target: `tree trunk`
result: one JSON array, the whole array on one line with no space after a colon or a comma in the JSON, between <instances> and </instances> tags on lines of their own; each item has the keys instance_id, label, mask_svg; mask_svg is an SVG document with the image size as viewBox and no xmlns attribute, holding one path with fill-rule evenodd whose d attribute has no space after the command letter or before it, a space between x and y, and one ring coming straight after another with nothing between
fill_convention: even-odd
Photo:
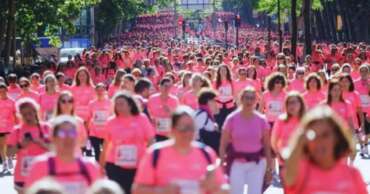
<instances>
[{"instance_id":1,"label":"tree trunk","mask_svg":"<svg viewBox=\"0 0 370 194\"><path fill-rule=\"evenodd\" d=\"M7 7L7 1L5 1L1 0L3 1L2 5L3 4L0 8L0 59L3 55L4 43L5 38L5 34L7 27L7 19L6 15ZM3 68L4 67L0 67L2 70Z\"/></svg>"},{"instance_id":2,"label":"tree trunk","mask_svg":"<svg viewBox=\"0 0 370 194\"><path fill-rule=\"evenodd\" d=\"M298 35L297 28L298 28L296 7L297 7L297 0L291 0L291 9L292 27L292 37L291 42L292 46L291 48L291 52L294 58L294 61L296 61L296 53L297 43Z\"/></svg>"},{"instance_id":3,"label":"tree trunk","mask_svg":"<svg viewBox=\"0 0 370 194\"><path fill-rule=\"evenodd\" d=\"M5 43L5 57L4 61L5 65L9 65L10 55L11 52L12 38L13 29L15 24L15 8L16 4L15 0L8 0L8 19L6 36Z\"/></svg>"},{"instance_id":4,"label":"tree trunk","mask_svg":"<svg viewBox=\"0 0 370 194\"><path fill-rule=\"evenodd\" d=\"M310 33L311 27L310 15L311 9L311 0L304 0L303 3L303 8L304 26L304 32L305 42L304 40L305 53L306 55L311 54L312 48L311 31Z\"/></svg>"}]
</instances>

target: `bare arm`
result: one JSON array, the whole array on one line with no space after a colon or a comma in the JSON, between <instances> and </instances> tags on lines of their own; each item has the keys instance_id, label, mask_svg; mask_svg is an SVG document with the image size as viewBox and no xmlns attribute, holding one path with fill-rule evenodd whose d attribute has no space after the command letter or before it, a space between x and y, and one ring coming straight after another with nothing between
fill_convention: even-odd
<instances>
[{"instance_id":1,"label":"bare arm","mask_svg":"<svg viewBox=\"0 0 370 194\"><path fill-rule=\"evenodd\" d=\"M221 160L223 161L221 162L224 162L226 155L226 149L227 145L231 142L231 135L229 131L230 130L223 130L223 132L221 136L219 152Z\"/></svg>"},{"instance_id":2,"label":"bare arm","mask_svg":"<svg viewBox=\"0 0 370 194\"><path fill-rule=\"evenodd\" d=\"M286 171L284 172L285 174L285 182L287 186L289 186L293 185L298 175L299 167L299 162L303 155L303 149L306 142L307 141L305 136L303 135L305 134L301 134L301 135L297 142L294 142L292 149L289 156L286 160Z\"/></svg>"}]
</instances>

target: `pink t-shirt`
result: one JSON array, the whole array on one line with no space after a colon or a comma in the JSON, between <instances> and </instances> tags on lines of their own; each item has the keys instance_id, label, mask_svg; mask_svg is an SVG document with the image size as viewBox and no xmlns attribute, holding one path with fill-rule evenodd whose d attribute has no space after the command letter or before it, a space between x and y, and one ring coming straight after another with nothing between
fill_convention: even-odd
<instances>
[{"instance_id":1,"label":"pink t-shirt","mask_svg":"<svg viewBox=\"0 0 370 194\"><path fill-rule=\"evenodd\" d=\"M359 79L360 80L356 80L354 83L356 91L359 93L360 97L361 106L363 111L364 112L368 113L369 116L370 112L370 101L369 90L369 86L370 82L368 80L366 81Z\"/></svg>"},{"instance_id":2,"label":"pink t-shirt","mask_svg":"<svg viewBox=\"0 0 370 194\"><path fill-rule=\"evenodd\" d=\"M45 93L40 96L40 103L42 119L45 121L48 121L52 116L57 105L57 101L59 96L59 94L57 91L55 94L50 95L46 93Z\"/></svg>"},{"instance_id":3,"label":"pink t-shirt","mask_svg":"<svg viewBox=\"0 0 370 194\"><path fill-rule=\"evenodd\" d=\"M71 91L71 86L70 86L66 84L62 84L60 85L59 86L59 90L60 92L67 91Z\"/></svg>"},{"instance_id":4,"label":"pink t-shirt","mask_svg":"<svg viewBox=\"0 0 370 194\"><path fill-rule=\"evenodd\" d=\"M303 93L305 90L304 85L304 81L302 80L294 79L290 81L287 89L289 91L297 91L301 93Z\"/></svg>"},{"instance_id":5,"label":"pink t-shirt","mask_svg":"<svg viewBox=\"0 0 370 194\"><path fill-rule=\"evenodd\" d=\"M299 119L295 117L291 117L288 121L286 121L281 118L278 119L274 124L272 131L272 135L271 137L273 141L271 141L276 143L271 147L273 148L275 152L277 152L281 154L281 152L288 144L289 140L291 136L295 131L299 123Z\"/></svg>"},{"instance_id":6,"label":"pink t-shirt","mask_svg":"<svg viewBox=\"0 0 370 194\"><path fill-rule=\"evenodd\" d=\"M201 150L198 143L192 143L192 150L186 155L178 152L173 146L174 140L169 140L154 145L148 150L140 163L135 179L134 183L153 186L165 186L169 184L178 184L181 189L191 189L192 193L198 193L205 194L199 190L198 184L206 174L207 170L208 162ZM221 169L219 167L215 173L217 183L222 184L226 182L223 176ZM158 157L157 165L154 169L151 161L153 161L153 149L160 149L160 157ZM210 148L206 146L205 150L210 155L212 163L215 163L217 157L214 151ZM192 190L196 188L196 191Z\"/></svg>"},{"instance_id":7,"label":"pink t-shirt","mask_svg":"<svg viewBox=\"0 0 370 194\"><path fill-rule=\"evenodd\" d=\"M194 91L193 90L189 90L191 91L187 91L182 97L181 100L181 104L186 105L194 109L195 110L197 109L199 105L198 104L198 99L196 95L194 95Z\"/></svg>"},{"instance_id":8,"label":"pink t-shirt","mask_svg":"<svg viewBox=\"0 0 370 194\"><path fill-rule=\"evenodd\" d=\"M15 118L16 111L15 109L15 105L14 101L9 98L5 99L0 99L0 108L1 106L0 113L0 133L8 133L12 131L15 124L16 119Z\"/></svg>"},{"instance_id":9,"label":"pink t-shirt","mask_svg":"<svg viewBox=\"0 0 370 194\"><path fill-rule=\"evenodd\" d=\"M9 98L15 101L16 101L21 92L21 90L19 86L17 85L15 86L8 86L8 94Z\"/></svg>"},{"instance_id":10,"label":"pink t-shirt","mask_svg":"<svg viewBox=\"0 0 370 194\"><path fill-rule=\"evenodd\" d=\"M237 80L239 81L234 82L234 86L235 94L237 95L241 94L239 93L248 86L251 86L255 88L257 90L255 91L260 91L261 87L260 81L259 80L255 80L247 79L243 81Z\"/></svg>"},{"instance_id":11,"label":"pink t-shirt","mask_svg":"<svg viewBox=\"0 0 370 194\"><path fill-rule=\"evenodd\" d=\"M273 96L270 91L266 91L262 96L264 104L262 105L264 112L266 115L267 119L269 122L273 122L277 120L279 116L279 115L283 114L284 110L284 104L286 93L284 92L280 92L277 96Z\"/></svg>"},{"instance_id":12,"label":"pink t-shirt","mask_svg":"<svg viewBox=\"0 0 370 194\"><path fill-rule=\"evenodd\" d=\"M323 170L319 168L315 165L305 160L302 160L299 165L299 170L297 178L292 186L286 188L286 193L289 194L340 194L367 194L366 186L361 175L358 170L345 164L342 162L338 162L334 167L329 170Z\"/></svg>"},{"instance_id":13,"label":"pink t-shirt","mask_svg":"<svg viewBox=\"0 0 370 194\"><path fill-rule=\"evenodd\" d=\"M344 100L350 103L350 105L349 107L351 108L353 115L353 121L355 129L358 129L359 127L359 123L357 115L357 110L360 106L361 107L360 97L358 93L359 92L353 91L355 92L343 92L343 96Z\"/></svg>"},{"instance_id":14,"label":"pink t-shirt","mask_svg":"<svg viewBox=\"0 0 370 194\"><path fill-rule=\"evenodd\" d=\"M119 91L120 87L121 86L116 86L112 84L112 85L109 86L108 92L108 96L111 98L114 96L117 91Z\"/></svg>"},{"instance_id":15,"label":"pink t-shirt","mask_svg":"<svg viewBox=\"0 0 370 194\"><path fill-rule=\"evenodd\" d=\"M73 86L71 89L74 99L75 109L75 113L85 121L88 121L89 111L88 105L91 100L95 99L95 92L93 88L94 87L86 86Z\"/></svg>"},{"instance_id":16,"label":"pink t-shirt","mask_svg":"<svg viewBox=\"0 0 370 194\"><path fill-rule=\"evenodd\" d=\"M31 91L27 92L21 92L17 99L15 100L17 101L23 98L30 98L34 100L35 102L39 103L40 101L40 95L38 93Z\"/></svg>"},{"instance_id":17,"label":"pink t-shirt","mask_svg":"<svg viewBox=\"0 0 370 194\"><path fill-rule=\"evenodd\" d=\"M101 138L104 138L104 130L103 130L110 116L112 116L113 111L112 110L111 102L109 99L97 100L98 99L91 101L89 104L89 128L90 136Z\"/></svg>"},{"instance_id":18,"label":"pink t-shirt","mask_svg":"<svg viewBox=\"0 0 370 194\"><path fill-rule=\"evenodd\" d=\"M320 91L314 92L313 92L308 91L303 94L304 99L307 109L311 109L315 107L315 106L319 104L326 98L324 93Z\"/></svg>"},{"instance_id":19,"label":"pink t-shirt","mask_svg":"<svg viewBox=\"0 0 370 194\"><path fill-rule=\"evenodd\" d=\"M16 156L17 160L14 173L14 181L17 182L22 183L25 181L26 177L30 175L29 173L31 163L33 159L37 156L46 152L47 150L37 144L31 142L28 146L18 150ZM15 128L9 136L7 140L9 145L15 146L25 138L25 134L30 134L32 137L32 139L44 139L44 141L48 141L49 137L49 133L50 129L46 124L41 123L40 128L36 126L28 126L24 124L15 127Z\"/></svg>"},{"instance_id":20,"label":"pink t-shirt","mask_svg":"<svg viewBox=\"0 0 370 194\"><path fill-rule=\"evenodd\" d=\"M107 152L106 161L114 164L123 168L127 168L136 169L141 159L150 140L154 138L155 133L153 128L149 120L146 115L141 113L137 116L123 117L114 117L110 118L105 126L104 130L106 133L105 141L109 142L109 148Z\"/></svg>"},{"instance_id":21,"label":"pink t-shirt","mask_svg":"<svg viewBox=\"0 0 370 194\"><path fill-rule=\"evenodd\" d=\"M30 175L26 179L25 184L28 189L32 184L41 179L50 176L49 172L50 168L48 161L50 157L54 157L55 171L55 175L51 177L53 178L62 185L62 186L68 194L85 194L90 185L101 177L99 166L92 160L81 158L80 159L87 171L87 175L82 174L79 163L78 164L77 159L71 162L66 162L55 156L55 154L49 153L36 157L30 168ZM89 176L91 182L89 184L88 178L85 176Z\"/></svg>"},{"instance_id":22,"label":"pink t-shirt","mask_svg":"<svg viewBox=\"0 0 370 194\"><path fill-rule=\"evenodd\" d=\"M258 112L256 110L251 118L245 118L242 114L240 108L229 115L226 119L224 125L223 130L227 132L231 135L231 142L235 150L241 152L255 152L260 151L263 147L263 141L262 141L265 130L268 130L270 128L265 116Z\"/></svg>"},{"instance_id":23,"label":"pink t-shirt","mask_svg":"<svg viewBox=\"0 0 370 194\"><path fill-rule=\"evenodd\" d=\"M351 106L351 104L347 101L343 102L332 102L330 105L331 108L340 116L341 116L344 121L347 121L352 120L353 122L353 114Z\"/></svg>"},{"instance_id":24,"label":"pink t-shirt","mask_svg":"<svg viewBox=\"0 0 370 194\"><path fill-rule=\"evenodd\" d=\"M169 134L171 127L170 117L172 112L174 111L179 104L179 101L177 97L171 95L170 94L166 100L163 100L160 95L160 93L158 93L151 96L148 101L148 110L151 117L154 121L156 125L157 134L166 136Z\"/></svg>"}]
</instances>

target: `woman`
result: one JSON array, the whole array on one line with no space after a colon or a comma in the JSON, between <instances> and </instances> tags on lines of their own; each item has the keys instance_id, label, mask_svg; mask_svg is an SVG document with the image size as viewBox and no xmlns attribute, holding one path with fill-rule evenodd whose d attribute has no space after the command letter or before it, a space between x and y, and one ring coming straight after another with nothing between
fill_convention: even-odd
<instances>
[{"instance_id":1,"label":"woman","mask_svg":"<svg viewBox=\"0 0 370 194\"><path fill-rule=\"evenodd\" d=\"M352 136L350 130L346 129L342 119L328 106L318 106L310 111L304 116L300 125L292 140L292 143L287 150L285 178L285 190L287 194L336 193L346 193L367 194L366 186L359 172L354 168L341 161L355 152L355 147L352 141Z\"/></svg>"},{"instance_id":2,"label":"woman","mask_svg":"<svg viewBox=\"0 0 370 194\"><path fill-rule=\"evenodd\" d=\"M158 143L152 146L144 156L141 162L135 179L135 183L132 190L136 194L145 194L154 193L158 194L181 193L192 193L203 194L207 193L218 194L224 194L228 193L228 186L224 178L221 170L216 163L216 154L208 147L194 142L195 126L192 116L193 113L190 107L178 107L171 116L171 134L172 139L164 142Z\"/></svg>"},{"instance_id":3,"label":"woman","mask_svg":"<svg viewBox=\"0 0 370 194\"><path fill-rule=\"evenodd\" d=\"M328 105L338 114L346 121L350 128L351 129L355 132L354 129L353 118L354 120L354 113L352 112L351 105L349 102L344 100L343 95L343 91L339 81L336 79L332 79L329 83L328 92L326 102L327 106Z\"/></svg>"},{"instance_id":4,"label":"woman","mask_svg":"<svg viewBox=\"0 0 370 194\"><path fill-rule=\"evenodd\" d=\"M36 158L33 162L30 169L30 174L26 180L26 187L30 187L37 181L47 177L51 177L58 181L63 187L67 194L85 194L91 184L92 185L100 176L100 170L98 165L90 160L85 159L80 156L75 156L75 151L78 146L77 135L78 137L77 127L78 123L75 117L68 115L63 115L54 118L51 122L52 126L52 142L55 152L42 155Z\"/></svg>"},{"instance_id":5,"label":"woman","mask_svg":"<svg viewBox=\"0 0 370 194\"><path fill-rule=\"evenodd\" d=\"M366 153L365 142L363 138L361 132L362 134L361 129L364 129L365 125L365 118L363 114L363 111L361 107L360 95L359 94L355 89L354 83L350 74L341 74L339 78L339 81L342 88L343 93L342 94L344 100L350 103L350 107L353 114L353 124L357 134L358 134L359 140L361 147L361 155L364 155L368 153Z\"/></svg>"},{"instance_id":6,"label":"woman","mask_svg":"<svg viewBox=\"0 0 370 194\"><path fill-rule=\"evenodd\" d=\"M9 74L7 78L8 86L8 94L9 98L15 101L17 100L21 92L21 90L18 84L17 83L17 75L13 73Z\"/></svg>"},{"instance_id":7,"label":"woman","mask_svg":"<svg viewBox=\"0 0 370 194\"><path fill-rule=\"evenodd\" d=\"M299 92L302 93L305 91L304 84L305 69L303 68L297 68L296 72L295 73L295 78L289 81L289 85L287 89L289 91L290 91L294 90Z\"/></svg>"},{"instance_id":8,"label":"woman","mask_svg":"<svg viewBox=\"0 0 370 194\"><path fill-rule=\"evenodd\" d=\"M103 150L100 159L100 165L105 168L108 177L120 184L121 188L128 194L131 194L131 188L138 165L147 147L154 139L154 130L147 116L141 112L134 98L131 94L126 92L124 93L118 92L113 99L114 117L110 118L105 125L104 130L106 133L103 146Z\"/></svg>"},{"instance_id":9,"label":"woman","mask_svg":"<svg viewBox=\"0 0 370 194\"><path fill-rule=\"evenodd\" d=\"M322 89L322 84L321 79L317 74L313 73L312 73L310 74L309 74L305 81L305 87L306 91L303 95L307 109L311 109L318 105L319 104L325 99L325 95Z\"/></svg>"},{"instance_id":10,"label":"woman","mask_svg":"<svg viewBox=\"0 0 370 194\"><path fill-rule=\"evenodd\" d=\"M191 89L191 85L190 82L192 81L190 81L192 77L192 73L186 71L182 73L181 78L181 86L179 83L178 89L178 93L177 95L179 99L182 99L184 94L190 90Z\"/></svg>"},{"instance_id":11,"label":"woman","mask_svg":"<svg viewBox=\"0 0 370 194\"><path fill-rule=\"evenodd\" d=\"M284 103L285 109L285 113L281 115L275 124L272 130L271 141L271 145L273 150L279 157L279 164L280 170L283 166L282 153L283 149L287 146L290 138L297 128L298 125L305 112L305 106L303 98L298 91L291 91L287 96Z\"/></svg>"},{"instance_id":12,"label":"woman","mask_svg":"<svg viewBox=\"0 0 370 194\"><path fill-rule=\"evenodd\" d=\"M86 124L88 120L88 114L89 116L88 107L88 103L95 98L95 94L94 87L90 74L87 68L85 67L80 67L77 71L75 75L73 86L71 88L72 93L75 101L74 100L75 106L75 111L76 115L80 117L85 123Z\"/></svg>"},{"instance_id":13,"label":"woman","mask_svg":"<svg viewBox=\"0 0 370 194\"><path fill-rule=\"evenodd\" d=\"M9 98L7 94L8 90L6 85L5 84L0 82L0 108L1 106L0 113L0 154L2 161L3 165L3 169L1 173L1 174L5 175L10 173L9 169L12 168L13 164L11 158L7 158L7 138L10 133L11 133L13 128L15 124L16 118L15 109L15 105L14 101Z\"/></svg>"},{"instance_id":14,"label":"woman","mask_svg":"<svg viewBox=\"0 0 370 194\"><path fill-rule=\"evenodd\" d=\"M278 118L284 111L284 106L283 106L286 94L284 89L287 85L286 77L281 73L276 72L272 74L266 79L266 85L265 87L267 91L263 92L260 108L260 112L265 113L268 121L271 127L272 127L274 123Z\"/></svg>"},{"instance_id":15,"label":"woman","mask_svg":"<svg viewBox=\"0 0 370 194\"><path fill-rule=\"evenodd\" d=\"M22 98L31 98L36 101L35 102L39 103L40 97L41 96L37 93L31 90L30 85L31 87L31 85L30 81L26 78L25 77L21 77L19 81L19 86L21 89L21 91L17 99L15 100L17 101Z\"/></svg>"},{"instance_id":16,"label":"woman","mask_svg":"<svg viewBox=\"0 0 370 194\"><path fill-rule=\"evenodd\" d=\"M240 194L241 191L244 191L244 185L248 184L247 193L261 194L264 181L265 173L267 176L267 182L271 181L272 169L272 162L270 146L269 128L270 127L265 117L260 113L255 110L257 99L256 90L252 87L248 87L240 93L240 108L235 111L228 116L223 127L223 131L221 136L220 153L221 160L227 162L227 173L230 169L230 176L231 194Z\"/></svg>"},{"instance_id":17,"label":"woman","mask_svg":"<svg viewBox=\"0 0 370 194\"><path fill-rule=\"evenodd\" d=\"M57 89L57 81L54 75L52 73L44 78L45 87L45 91L40 95L40 100L41 114L42 118L44 121L48 121L52 116L55 111L56 110L54 110L57 104L57 100L60 94Z\"/></svg>"},{"instance_id":18,"label":"woman","mask_svg":"<svg viewBox=\"0 0 370 194\"><path fill-rule=\"evenodd\" d=\"M231 72L228 66L224 65L220 65L217 70L215 88L219 94L217 101L218 102L220 107L221 107L220 112L215 116L218 126L222 126L227 116L228 115L235 109L234 96L235 93L232 78Z\"/></svg>"},{"instance_id":19,"label":"woman","mask_svg":"<svg viewBox=\"0 0 370 194\"><path fill-rule=\"evenodd\" d=\"M40 122L39 111L39 106L33 99L29 98L24 98L16 102L17 113L20 114L21 124L15 127L15 128L9 136L8 139L9 149L11 153L16 153L17 162L14 173L14 184L15 188L19 194L23 194L26 179L30 174L30 166L34 158L35 157L48 151L49 147L48 145L49 143L49 127L44 123Z\"/></svg>"},{"instance_id":20,"label":"woman","mask_svg":"<svg viewBox=\"0 0 370 194\"><path fill-rule=\"evenodd\" d=\"M220 131L218 126L215 120L214 115L218 113L219 111L216 100L217 96L216 92L211 89L202 89L199 94L198 99L199 108L197 110L195 114L195 119L194 117L196 128L196 136L200 141L214 149L214 151L219 152Z\"/></svg>"},{"instance_id":21,"label":"woman","mask_svg":"<svg viewBox=\"0 0 370 194\"><path fill-rule=\"evenodd\" d=\"M117 91L118 91L120 87L122 82L122 78L126 73L126 71L122 69L118 69L115 75L112 83L109 87L108 91L108 95L111 99L113 97L116 92Z\"/></svg>"},{"instance_id":22,"label":"woman","mask_svg":"<svg viewBox=\"0 0 370 194\"><path fill-rule=\"evenodd\" d=\"M74 102L75 102L73 95L69 92L68 91L64 91L58 97L56 109L55 116L66 115L75 116L77 120L78 125L77 130L78 128L78 140L81 150L85 147L87 140L87 131L85 127L84 122L82 119L75 115L75 106ZM79 152L81 151L77 149L78 153Z\"/></svg>"},{"instance_id":23,"label":"woman","mask_svg":"<svg viewBox=\"0 0 370 194\"><path fill-rule=\"evenodd\" d=\"M71 86L66 84L65 81L66 81L65 78L65 74L61 72L58 72L56 75L56 76L58 83L58 88L60 92L65 91L70 91Z\"/></svg>"},{"instance_id":24,"label":"woman","mask_svg":"<svg viewBox=\"0 0 370 194\"><path fill-rule=\"evenodd\" d=\"M198 73L194 73L192 77L190 83L191 83L191 87L189 91L185 92L180 101L182 103L180 104L186 105L192 108L194 109L192 110L196 110L198 107L197 97L200 90L202 89L203 79L202 75Z\"/></svg>"},{"instance_id":25,"label":"woman","mask_svg":"<svg viewBox=\"0 0 370 194\"><path fill-rule=\"evenodd\" d=\"M127 74L123 76L121 86L121 90L127 91L132 93L133 94L134 94L135 84L136 80L134 76L131 74Z\"/></svg>"},{"instance_id":26,"label":"woman","mask_svg":"<svg viewBox=\"0 0 370 194\"><path fill-rule=\"evenodd\" d=\"M112 114L111 106L111 102L108 97L105 85L102 83L98 83L95 88L97 98L89 103L89 133L89 139L94 150L94 154L96 161L98 161L100 157L101 149L103 143L103 139L105 134L104 127L105 126L108 119Z\"/></svg>"}]
</instances>

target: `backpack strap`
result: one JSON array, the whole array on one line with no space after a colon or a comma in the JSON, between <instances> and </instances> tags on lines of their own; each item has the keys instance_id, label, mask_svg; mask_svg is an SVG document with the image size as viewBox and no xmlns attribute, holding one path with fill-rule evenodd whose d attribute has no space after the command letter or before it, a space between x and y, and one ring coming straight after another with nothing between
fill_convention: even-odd
<instances>
[{"instance_id":1,"label":"backpack strap","mask_svg":"<svg viewBox=\"0 0 370 194\"><path fill-rule=\"evenodd\" d=\"M152 163L152 167L155 169L157 167L158 161L160 154L160 150L161 149L157 148L153 150Z\"/></svg>"},{"instance_id":2,"label":"backpack strap","mask_svg":"<svg viewBox=\"0 0 370 194\"><path fill-rule=\"evenodd\" d=\"M157 148L153 150L152 161L152 165L153 169L156 169L157 165L158 167L158 162L160 155L160 148ZM198 148L201 152L206 160L208 164L212 164L212 160L210 155L206 150L206 145L204 144L200 144L200 148L199 146Z\"/></svg>"},{"instance_id":3,"label":"backpack strap","mask_svg":"<svg viewBox=\"0 0 370 194\"><path fill-rule=\"evenodd\" d=\"M91 185L92 181L91 177L87 168L87 167L79 157L77 160L80 170L81 175L85 177L85 178L88 183L88 185Z\"/></svg>"},{"instance_id":4,"label":"backpack strap","mask_svg":"<svg viewBox=\"0 0 370 194\"><path fill-rule=\"evenodd\" d=\"M200 147L199 148L202 153L204 156L204 157L206 160L208 164L212 164L212 160L210 155L207 151L206 149L206 145L204 144L200 144Z\"/></svg>"},{"instance_id":5,"label":"backpack strap","mask_svg":"<svg viewBox=\"0 0 370 194\"><path fill-rule=\"evenodd\" d=\"M48 175L51 176L56 176L56 172L55 159L54 157L49 157L47 162L48 168Z\"/></svg>"}]
</instances>

